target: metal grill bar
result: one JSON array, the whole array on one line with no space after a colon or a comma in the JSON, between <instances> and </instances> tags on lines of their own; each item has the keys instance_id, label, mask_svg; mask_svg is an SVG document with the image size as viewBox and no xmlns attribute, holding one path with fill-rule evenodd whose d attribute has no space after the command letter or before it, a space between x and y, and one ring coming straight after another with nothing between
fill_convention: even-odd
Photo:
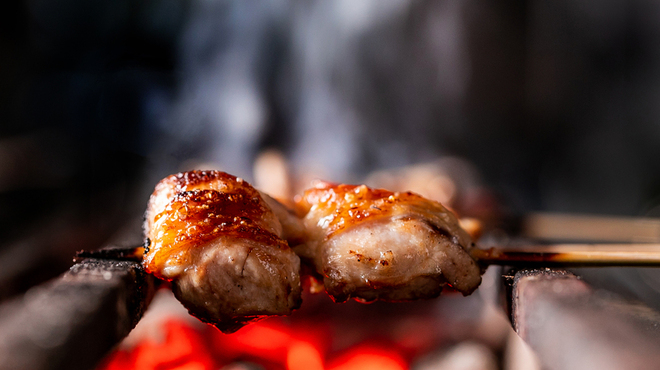
<instances>
[{"instance_id":1,"label":"metal grill bar","mask_svg":"<svg viewBox=\"0 0 660 370\"><path fill-rule=\"evenodd\" d=\"M14 299L0 306L0 369L88 369L94 367L103 356L135 326L148 306L154 291L154 279L143 271L137 262L88 259L76 264L66 273L54 280L31 289L22 297Z\"/></svg>"},{"instance_id":2,"label":"metal grill bar","mask_svg":"<svg viewBox=\"0 0 660 370\"><path fill-rule=\"evenodd\" d=\"M508 293L511 318L514 329L536 352L544 368L568 370L577 369L657 369L660 362L660 314L644 305L627 301L607 291L595 290L573 274L562 270L542 269L524 269L508 274Z\"/></svg>"}]
</instances>

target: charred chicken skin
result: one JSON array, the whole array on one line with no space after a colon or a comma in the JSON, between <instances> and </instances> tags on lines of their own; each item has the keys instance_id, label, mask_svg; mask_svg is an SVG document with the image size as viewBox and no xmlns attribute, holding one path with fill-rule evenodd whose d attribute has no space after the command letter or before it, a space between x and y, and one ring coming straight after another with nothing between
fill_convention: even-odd
<instances>
[{"instance_id":1,"label":"charred chicken skin","mask_svg":"<svg viewBox=\"0 0 660 370\"><path fill-rule=\"evenodd\" d=\"M225 332L233 332L249 322L271 315L287 315L301 304L300 260L286 242L299 240L303 237L302 225L299 219L276 201L258 191L245 181L223 172L215 171L192 171L169 176L158 183L149 201L144 227L149 246L143 258L143 267L158 278L170 281L175 295L193 315Z\"/></svg>"},{"instance_id":2,"label":"charred chicken skin","mask_svg":"<svg viewBox=\"0 0 660 370\"><path fill-rule=\"evenodd\" d=\"M385 300L390 302L437 297L446 284L467 295L474 291L481 282L481 270L468 252L474 246L469 236L459 225L456 216L438 203L409 192L397 193L379 189L371 189L363 185L335 185L321 182L297 199L297 208L307 229L307 243L296 247L296 252L304 259L312 262L317 272L322 274L326 291L338 303L352 298L362 301Z\"/></svg>"}]
</instances>

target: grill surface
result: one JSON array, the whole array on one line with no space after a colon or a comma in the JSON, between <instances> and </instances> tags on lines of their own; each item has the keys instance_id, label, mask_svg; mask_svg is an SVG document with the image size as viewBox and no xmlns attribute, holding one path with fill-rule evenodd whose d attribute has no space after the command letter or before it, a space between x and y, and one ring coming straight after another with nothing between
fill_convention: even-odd
<instances>
[{"instance_id":1,"label":"grill surface","mask_svg":"<svg viewBox=\"0 0 660 370\"><path fill-rule=\"evenodd\" d=\"M31 289L22 297L14 299L0 306L0 369L90 369L117 343L128 334L137 323L148 306L154 291L154 279L143 271L138 263L126 261L113 261L88 259L74 265L69 271L53 281Z\"/></svg>"},{"instance_id":2,"label":"grill surface","mask_svg":"<svg viewBox=\"0 0 660 370\"><path fill-rule=\"evenodd\" d=\"M575 275L567 271L550 269L522 269L505 275L511 320L515 330L536 352L544 368L568 370L577 369L657 369L660 362L660 314L644 305L624 300L608 291L594 289Z\"/></svg>"}]
</instances>

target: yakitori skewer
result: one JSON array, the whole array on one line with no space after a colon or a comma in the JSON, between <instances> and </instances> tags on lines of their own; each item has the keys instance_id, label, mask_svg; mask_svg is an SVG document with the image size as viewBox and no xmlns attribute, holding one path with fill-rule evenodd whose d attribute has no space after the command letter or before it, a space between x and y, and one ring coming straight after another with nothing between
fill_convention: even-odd
<instances>
[{"instance_id":1,"label":"yakitori skewer","mask_svg":"<svg viewBox=\"0 0 660 370\"><path fill-rule=\"evenodd\" d=\"M483 265L536 266L560 266L564 267L593 266L660 266L660 244L542 244L538 245L510 246L501 246L484 249L474 248L471 252L472 257Z\"/></svg>"}]
</instances>

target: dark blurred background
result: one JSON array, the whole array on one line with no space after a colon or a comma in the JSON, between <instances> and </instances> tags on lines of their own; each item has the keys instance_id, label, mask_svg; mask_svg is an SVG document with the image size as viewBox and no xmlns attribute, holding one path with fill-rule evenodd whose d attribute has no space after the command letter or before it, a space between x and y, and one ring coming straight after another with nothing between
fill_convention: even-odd
<instances>
[{"instance_id":1,"label":"dark blurred background","mask_svg":"<svg viewBox=\"0 0 660 370\"><path fill-rule=\"evenodd\" d=\"M74 251L101 247L126 226L139 230L141 214L154 183L169 173L206 165L252 179L252 163L260 151L273 147L286 155L295 176L315 176L338 181L359 181L372 171L431 161L448 156L461 158L477 168L481 181L511 215L535 211L573 212L635 216L660 214L660 24L660 3L648 0L479 2L475 1L312 1L110 0L30 0L5 3L0 12L0 277L0 299L67 269Z\"/></svg>"}]
</instances>

